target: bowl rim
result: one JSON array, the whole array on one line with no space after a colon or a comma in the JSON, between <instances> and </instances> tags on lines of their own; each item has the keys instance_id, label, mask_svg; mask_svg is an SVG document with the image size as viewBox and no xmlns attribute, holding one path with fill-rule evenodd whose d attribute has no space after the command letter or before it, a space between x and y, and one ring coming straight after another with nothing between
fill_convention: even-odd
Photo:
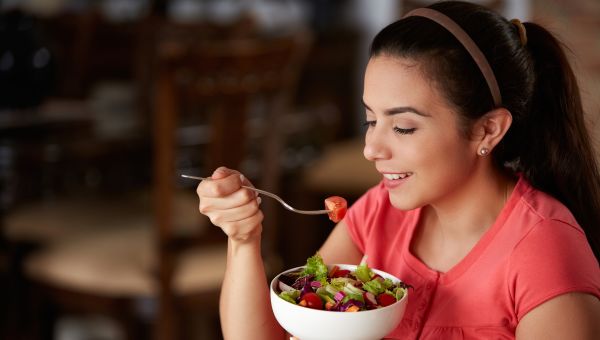
<instances>
[{"instance_id":1,"label":"bowl rim","mask_svg":"<svg viewBox=\"0 0 600 340\"><path fill-rule=\"evenodd\" d=\"M316 312L329 313L343 313L345 312L316 309L305 307L290 303L282 298L276 293L275 286L277 281L280 276L284 274L292 271L299 270L306 267L306 265L304 265L282 271L273 278L269 286L270 293L282 301L287 303L294 308L302 308L302 310L308 309ZM402 298L391 304L386 306L374 309L368 310L362 310L355 313L362 313L377 312L382 310L394 308L399 303L406 300L409 293L407 288L406 292ZM382 276L388 276L394 283L403 282L402 280L391 274L381 270L370 268L374 272ZM351 264L330 264L326 265L330 270L334 266L343 267L352 267L356 268L359 265Z\"/></svg>"}]
</instances>

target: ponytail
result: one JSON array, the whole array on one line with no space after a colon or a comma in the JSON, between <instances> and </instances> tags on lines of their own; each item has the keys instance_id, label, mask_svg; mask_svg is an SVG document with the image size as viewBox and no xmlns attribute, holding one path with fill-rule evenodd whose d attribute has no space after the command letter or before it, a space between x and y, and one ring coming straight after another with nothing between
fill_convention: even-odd
<instances>
[{"instance_id":1,"label":"ponytail","mask_svg":"<svg viewBox=\"0 0 600 340\"><path fill-rule=\"evenodd\" d=\"M522 140L522 148L518 160L520 169L533 186L552 195L568 207L584 231L597 259L600 259L600 175L585 122L580 94L576 79L561 45L553 35L539 25L532 23L525 23L528 41L526 47L531 55L535 77L532 99L530 103L529 114L523 115L522 127L528 131L520 136L527 136L527 140Z\"/></svg>"}]
</instances>

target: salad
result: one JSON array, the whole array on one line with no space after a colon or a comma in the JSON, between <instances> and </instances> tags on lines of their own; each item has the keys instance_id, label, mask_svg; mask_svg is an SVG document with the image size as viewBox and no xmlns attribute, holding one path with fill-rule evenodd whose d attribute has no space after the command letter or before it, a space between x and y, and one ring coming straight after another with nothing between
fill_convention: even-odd
<instances>
[{"instance_id":1,"label":"salad","mask_svg":"<svg viewBox=\"0 0 600 340\"><path fill-rule=\"evenodd\" d=\"M307 259L306 266L301 270L281 275L278 284L278 296L291 303L310 308L329 311L354 312L375 309L390 305L401 299L405 295L409 285L402 282L394 282L377 274L370 269L363 259L354 272L334 266L329 270L318 253Z\"/></svg>"}]
</instances>

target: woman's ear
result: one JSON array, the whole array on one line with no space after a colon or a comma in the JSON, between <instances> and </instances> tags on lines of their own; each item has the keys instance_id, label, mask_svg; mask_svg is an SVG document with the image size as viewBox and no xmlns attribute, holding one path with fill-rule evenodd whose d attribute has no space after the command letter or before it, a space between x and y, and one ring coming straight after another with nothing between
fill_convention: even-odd
<instances>
[{"instance_id":1,"label":"woman's ear","mask_svg":"<svg viewBox=\"0 0 600 340\"><path fill-rule=\"evenodd\" d=\"M484 156L491 152L491 151L502 139L512 124L512 114L506 108L497 108L483 115L477 122L474 127L474 137L478 143L478 154Z\"/></svg>"}]
</instances>

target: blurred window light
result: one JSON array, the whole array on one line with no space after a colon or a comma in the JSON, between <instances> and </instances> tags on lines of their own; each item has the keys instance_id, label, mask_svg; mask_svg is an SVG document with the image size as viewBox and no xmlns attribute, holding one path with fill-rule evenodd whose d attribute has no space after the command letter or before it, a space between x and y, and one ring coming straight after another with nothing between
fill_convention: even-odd
<instances>
[{"instance_id":1,"label":"blurred window light","mask_svg":"<svg viewBox=\"0 0 600 340\"><path fill-rule=\"evenodd\" d=\"M14 58L13 54L9 51L6 51L0 58L0 71L9 71L14 65Z\"/></svg>"},{"instance_id":2,"label":"blurred window light","mask_svg":"<svg viewBox=\"0 0 600 340\"><path fill-rule=\"evenodd\" d=\"M33 58L32 63L35 68L42 68L48 65L49 62L51 57L50 52L45 48L39 48L34 54Z\"/></svg>"}]
</instances>

